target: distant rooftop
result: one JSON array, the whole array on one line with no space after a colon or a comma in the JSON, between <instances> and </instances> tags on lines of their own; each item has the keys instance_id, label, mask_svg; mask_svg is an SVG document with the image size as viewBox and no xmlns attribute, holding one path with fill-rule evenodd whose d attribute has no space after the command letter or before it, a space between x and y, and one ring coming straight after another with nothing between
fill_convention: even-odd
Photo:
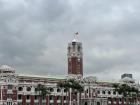
<instances>
[{"instance_id":1,"label":"distant rooftop","mask_svg":"<svg viewBox=\"0 0 140 105\"><path fill-rule=\"evenodd\" d=\"M11 71L15 71L15 69L7 65L1 65L0 68L0 70L9 71L10 70Z\"/></svg>"}]
</instances>

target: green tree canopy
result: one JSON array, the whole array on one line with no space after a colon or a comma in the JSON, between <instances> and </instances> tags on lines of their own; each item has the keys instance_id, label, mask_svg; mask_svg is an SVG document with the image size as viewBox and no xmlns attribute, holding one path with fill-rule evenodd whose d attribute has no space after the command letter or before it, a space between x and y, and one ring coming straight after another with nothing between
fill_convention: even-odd
<instances>
[{"instance_id":1,"label":"green tree canopy","mask_svg":"<svg viewBox=\"0 0 140 105\"><path fill-rule=\"evenodd\" d=\"M57 85L59 86L57 87L65 88L67 91L69 88L73 88L71 89L75 90L79 92L82 92L83 90L83 86L77 81L73 79L68 79L68 80L61 82L60 81Z\"/></svg>"},{"instance_id":2,"label":"green tree canopy","mask_svg":"<svg viewBox=\"0 0 140 105\"><path fill-rule=\"evenodd\" d=\"M48 94L49 94L48 88L46 87L44 86L46 85L38 84L36 90L35 88L36 94L37 92L40 96L44 97Z\"/></svg>"},{"instance_id":3,"label":"green tree canopy","mask_svg":"<svg viewBox=\"0 0 140 105\"><path fill-rule=\"evenodd\" d=\"M130 86L126 84L113 84L114 90L114 91L118 92L118 93L123 95L125 98L127 96L132 97L133 95L137 95L138 93L138 89L132 86Z\"/></svg>"}]
</instances>

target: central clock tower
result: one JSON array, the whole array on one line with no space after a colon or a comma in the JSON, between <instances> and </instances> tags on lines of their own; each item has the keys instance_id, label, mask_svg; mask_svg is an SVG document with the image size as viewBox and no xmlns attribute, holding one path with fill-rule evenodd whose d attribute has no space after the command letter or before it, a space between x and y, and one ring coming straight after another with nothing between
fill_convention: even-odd
<instances>
[{"instance_id":1,"label":"central clock tower","mask_svg":"<svg viewBox=\"0 0 140 105\"><path fill-rule=\"evenodd\" d=\"M77 40L76 39L75 37L74 40L72 42L68 43L68 54L67 52L68 60L68 74L78 75L82 75L83 77L83 58L82 47L82 43Z\"/></svg>"}]
</instances>

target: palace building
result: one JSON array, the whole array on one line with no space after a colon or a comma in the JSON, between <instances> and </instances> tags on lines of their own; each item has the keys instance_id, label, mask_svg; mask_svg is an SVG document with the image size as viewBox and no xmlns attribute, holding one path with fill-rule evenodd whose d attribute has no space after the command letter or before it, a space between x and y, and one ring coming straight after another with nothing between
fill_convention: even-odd
<instances>
[{"instance_id":1,"label":"palace building","mask_svg":"<svg viewBox=\"0 0 140 105\"><path fill-rule=\"evenodd\" d=\"M131 103L132 99L131 97L125 98L124 98L122 94L117 93L112 86L113 83L121 84L125 83L138 89L140 89L139 83L135 83L135 81L132 76L132 74L127 74L127 73L122 75L120 80L116 81L100 81L94 76L83 77L83 60L82 43L77 41L75 38L72 42L68 43L68 54L67 52L68 60L68 75L59 76L55 76L45 75L44 76L38 75L27 75L17 74L15 69L6 65L4 65L0 66L0 104L3 105L40 105L39 102L40 100L39 95L36 91L38 84L41 84L49 88L50 93L46 95L47 96L41 99L42 100L41 105L127 105ZM65 88L61 88L57 86L57 82L64 81L71 78L72 78L79 82L83 87L84 85L84 91L81 93L74 94L71 90L70 88L67 92ZM139 105L140 103L140 99L137 95L136 99L135 104Z\"/></svg>"}]
</instances>

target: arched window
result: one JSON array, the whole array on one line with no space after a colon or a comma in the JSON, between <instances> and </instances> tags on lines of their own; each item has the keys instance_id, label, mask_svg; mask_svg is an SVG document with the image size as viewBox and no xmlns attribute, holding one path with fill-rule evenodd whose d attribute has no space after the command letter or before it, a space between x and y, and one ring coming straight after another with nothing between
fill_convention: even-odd
<instances>
[{"instance_id":1,"label":"arched window","mask_svg":"<svg viewBox=\"0 0 140 105\"><path fill-rule=\"evenodd\" d=\"M29 94L28 96L27 94L27 100L31 99L30 98Z\"/></svg>"},{"instance_id":2,"label":"arched window","mask_svg":"<svg viewBox=\"0 0 140 105\"><path fill-rule=\"evenodd\" d=\"M66 100L66 96L64 96L64 100Z\"/></svg>"},{"instance_id":3,"label":"arched window","mask_svg":"<svg viewBox=\"0 0 140 105\"><path fill-rule=\"evenodd\" d=\"M18 89L19 91L23 91L23 87L19 87Z\"/></svg>"},{"instance_id":4,"label":"arched window","mask_svg":"<svg viewBox=\"0 0 140 105\"><path fill-rule=\"evenodd\" d=\"M35 95L35 99L36 101L38 97L36 96L38 95Z\"/></svg>"},{"instance_id":5,"label":"arched window","mask_svg":"<svg viewBox=\"0 0 140 105\"><path fill-rule=\"evenodd\" d=\"M66 92L66 89L64 89L64 92Z\"/></svg>"},{"instance_id":6,"label":"arched window","mask_svg":"<svg viewBox=\"0 0 140 105\"><path fill-rule=\"evenodd\" d=\"M60 90L58 87L57 92L61 92L61 88Z\"/></svg>"},{"instance_id":7,"label":"arched window","mask_svg":"<svg viewBox=\"0 0 140 105\"><path fill-rule=\"evenodd\" d=\"M116 101L116 98L114 98L114 101Z\"/></svg>"},{"instance_id":8,"label":"arched window","mask_svg":"<svg viewBox=\"0 0 140 105\"><path fill-rule=\"evenodd\" d=\"M108 101L111 101L111 97L108 97Z\"/></svg>"},{"instance_id":9,"label":"arched window","mask_svg":"<svg viewBox=\"0 0 140 105\"><path fill-rule=\"evenodd\" d=\"M105 91L102 91L102 94L105 94Z\"/></svg>"},{"instance_id":10,"label":"arched window","mask_svg":"<svg viewBox=\"0 0 140 105\"><path fill-rule=\"evenodd\" d=\"M88 105L87 101L86 103L85 101L84 105Z\"/></svg>"},{"instance_id":11,"label":"arched window","mask_svg":"<svg viewBox=\"0 0 140 105\"><path fill-rule=\"evenodd\" d=\"M109 96L111 93L109 90L108 92Z\"/></svg>"},{"instance_id":12,"label":"arched window","mask_svg":"<svg viewBox=\"0 0 140 105\"><path fill-rule=\"evenodd\" d=\"M12 85L8 85L8 89L12 89L14 87Z\"/></svg>"},{"instance_id":13,"label":"arched window","mask_svg":"<svg viewBox=\"0 0 140 105\"><path fill-rule=\"evenodd\" d=\"M53 96L52 95L48 97L50 98L48 99L53 100Z\"/></svg>"},{"instance_id":14,"label":"arched window","mask_svg":"<svg viewBox=\"0 0 140 105\"><path fill-rule=\"evenodd\" d=\"M98 94L100 94L100 91L97 91Z\"/></svg>"},{"instance_id":15,"label":"arched window","mask_svg":"<svg viewBox=\"0 0 140 105\"><path fill-rule=\"evenodd\" d=\"M113 91L113 95L117 94L115 93L117 92Z\"/></svg>"},{"instance_id":16,"label":"arched window","mask_svg":"<svg viewBox=\"0 0 140 105\"><path fill-rule=\"evenodd\" d=\"M31 91L31 87L27 87L26 89L27 91Z\"/></svg>"},{"instance_id":17,"label":"arched window","mask_svg":"<svg viewBox=\"0 0 140 105\"><path fill-rule=\"evenodd\" d=\"M120 103L122 100L120 97L119 99Z\"/></svg>"},{"instance_id":18,"label":"arched window","mask_svg":"<svg viewBox=\"0 0 140 105\"><path fill-rule=\"evenodd\" d=\"M52 88L50 88L50 92L54 92L54 89Z\"/></svg>"},{"instance_id":19,"label":"arched window","mask_svg":"<svg viewBox=\"0 0 140 105\"><path fill-rule=\"evenodd\" d=\"M21 100L22 98L22 96L20 95L18 95L18 100Z\"/></svg>"},{"instance_id":20,"label":"arched window","mask_svg":"<svg viewBox=\"0 0 140 105\"><path fill-rule=\"evenodd\" d=\"M61 100L61 97L59 96L57 96L57 100Z\"/></svg>"},{"instance_id":21,"label":"arched window","mask_svg":"<svg viewBox=\"0 0 140 105\"><path fill-rule=\"evenodd\" d=\"M88 89L86 91L88 94Z\"/></svg>"},{"instance_id":22,"label":"arched window","mask_svg":"<svg viewBox=\"0 0 140 105\"><path fill-rule=\"evenodd\" d=\"M97 105L100 105L100 102L97 102Z\"/></svg>"}]
</instances>

